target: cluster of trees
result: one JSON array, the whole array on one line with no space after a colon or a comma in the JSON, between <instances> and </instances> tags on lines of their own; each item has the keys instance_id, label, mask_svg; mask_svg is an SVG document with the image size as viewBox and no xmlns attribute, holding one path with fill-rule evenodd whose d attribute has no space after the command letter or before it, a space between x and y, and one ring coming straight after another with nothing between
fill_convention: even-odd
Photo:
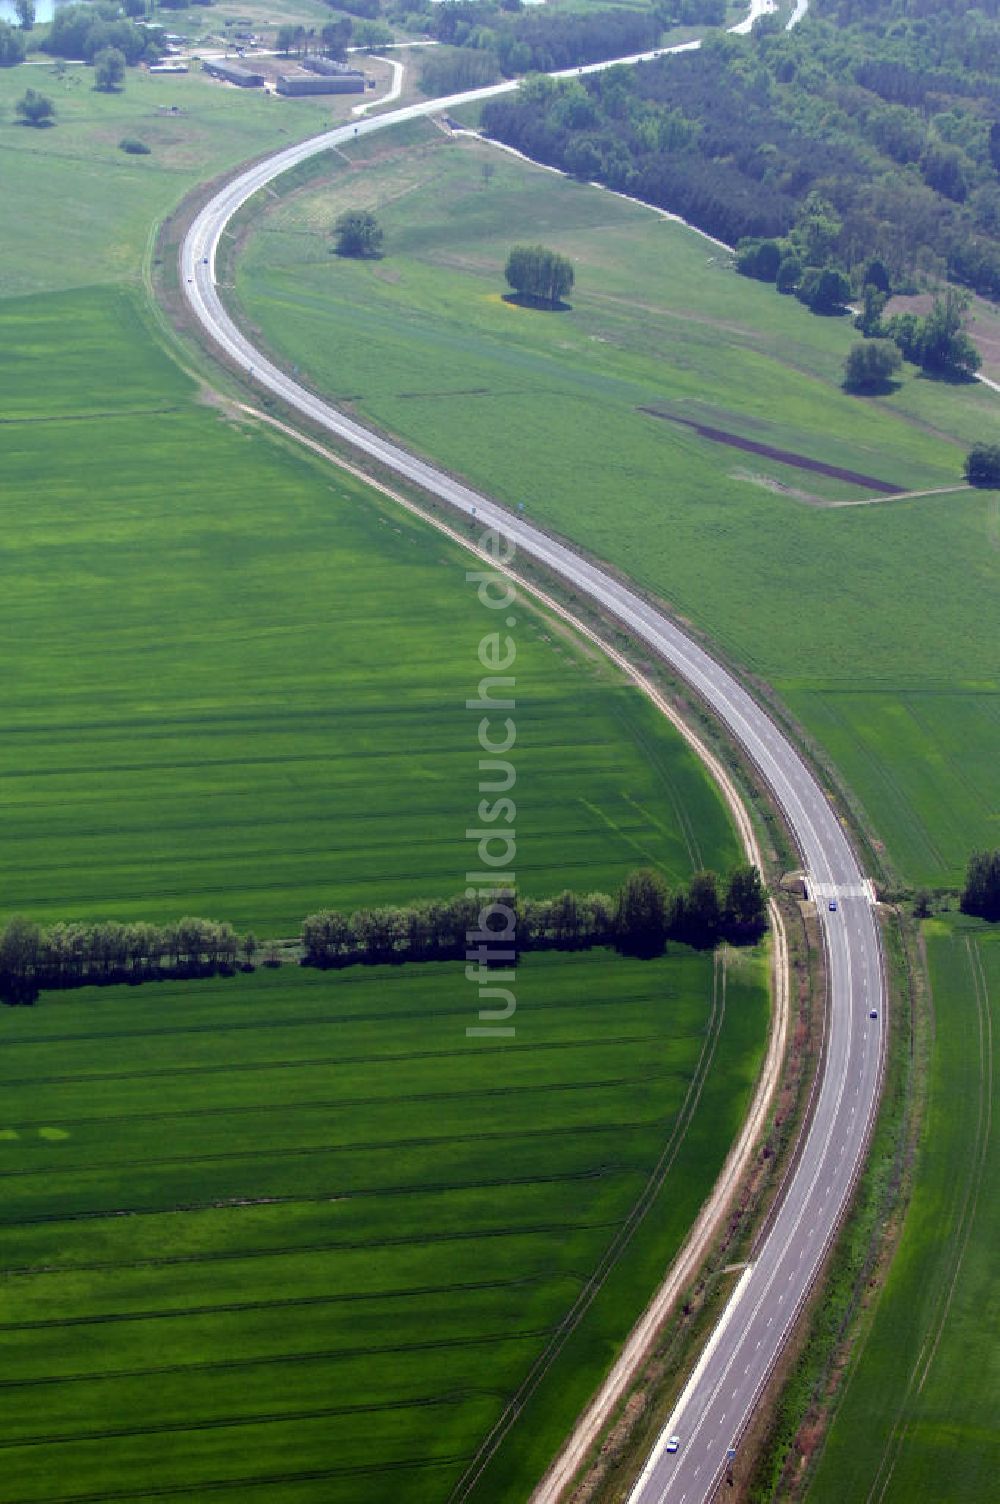
<instances>
[{"instance_id":1,"label":"cluster of trees","mask_svg":"<svg viewBox=\"0 0 1000 1504\"><path fill-rule=\"evenodd\" d=\"M475 49L489 54L494 66L506 76L519 76L532 71L549 72L617 56L624 56L654 48L663 30L663 21L655 10L612 9L607 11L550 13L492 0L453 0L450 4L427 5L423 24L437 40L445 44Z\"/></svg>"},{"instance_id":2,"label":"cluster of trees","mask_svg":"<svg viewBox=\"0 0 1000 1504\"><path fill-rule=\"evenodd\" d=\"M0 20L0 67L10 67L15 66L23 62L26 52L26 46L23 32L6 22Z\"/></svg>"},{"instance_id":3,"label":"cluster of trees","mask_svg":"<svg viewBox=\"0 0 1000 1504\"><path fill-rule=\"evenodd\" d=\"M565 892L550 900L533 900L512 894L503 900L513 913L513 947L518 953L547 949L581 949L612 945L629 954L650 955L661 953L670 938L704 949L724 940L734 944L754 944L767 929L767 898L756 867L742 865L731 872L724 883L712 872L697 873L686 887L671 893L658 873L645 869L630 874L616 895ZM327 910L308 916L303 925L303 964L320 967L341 967L354 964L459 959L465 956L469 935L479 930L481 901L461 895L449 900L417 902L406 906L363 909L349 915ZM512 964L498 950L498 964Z\"/></svg>"},{"instance_id":4,"label":"cluster of trees","mask_svg":"<svg viewBox=\"0 0 1000 1504\"><path fill-rule=\"evenodd\" d=\"M962 912L994 922L1000 922L1000 850L974 852L969 861L966 883L961 899Z\"/></svg>"},{"instance_id":5,"label":"cluster of trees","mask_svg":"<svg viewBox=\"0 0 1000 1504\"><path fill-rule=\"evenodd\" d=\"M941 40L936 17L917 17L908 0L867 0L863 7L837 2L838 25L825 20L831 5L813 5L808 20L788 34L774 18L760 22L748 39L712 31L699 51L589 78L534 87L486 106L483 119L489 133L550 164L594 178L678 213L731 245L747 238L791 241L783 290L818 290L809 268L843 274L857 287L864 264L875 256L885 261L897 290L915 290L926 277L950 278L992 297L1000 294L1000 23L987 5L948 7Z\"/></svg>"},{"instance_id":6,"label":"cluster of trees","mask_svg":"<svg viewBox=\"0 0 1000 1504\"><path fill-rule=\"evenodd\" d=\"M965 462L965 475L971 485L1000 488L1000 445L977 444L970 450Z\"/></svg>"},{"instance_id":7,"label":"cluster of trees","mask_svg":"<svg viewBox=\"0 0 1000 1504\"><path fill-rule=\"evenodd\" d=\"M343 60L354 33L354 24L349 16L340 16L321 27L318 33L315 27L306 28L303 24L285 23L278 27L275 44L278 50L286 54L293 52L304 55L311 51L317 51L330 58Z\"/></svg>"},{"instance_id":8,"label":"cluster of trees","mask_svg":"<svg viewBox=\"0 0 1000 1504\"><path fill-rule=\"evenodd\" d=\"M963 327L969 299L953 286L935 299L929 313L923 318L911 313L884 318L891 291L889 268L876 256L855 270L862 306L854 322L867 341L851 349L845 367L845 387L860 391L882 388L906 359L931 375L952 378L970 377L978 370L982 359ZM742 241L737 249L736 266L742 274L775 284L780 293L794 293L816 313L842 313L855 292L849 277L840 267L803 264L828 252L840 230L840 221L832 205L816 193L810 195L790 235L780 239L753 238Z\"/></svg>"},{"instance_id":9,"label":"cluster of trees","mask_svg":"<svg viewBox=\"0 0 1000 1504\"><path fill-rule=\"evenodd\" d=\"M128 65L134 65L142 60L155 61L161 53L155 34L122 17L118 5L99 0L96 4L74 4L56 9L48 35L42 44L42 49L55 57L93 61L98 54L110 48L120 52Z\"/></svg>"},{"instance_id":10,"label":"cluster of trees","mask_svg":"<svg viewBox=\"0 0 1000 1504\"><path fill-rule=\"evenodd\" d=\"M234 969L238 959L251 966L258 947L253 934L240 935L227 923L190 917L162 926L141 922L58 923L46 929L20 915L11 917L0 932L0 1001L10 1004L34 1003L41 989L136 982L171 975L206 975Z\"/></svg>"},{"instance_id":11,"label":"cluster of trees","mask_svg":"<svg viewBox=\"0 0 1000 1504\"><path fill-rule=\"evenodd\" d=\"M342 213L334 223L335 253L341 256L360 259L373 259L381 256L384 234L375 217L370 211L353 210Z\"/></svg>"},{"instance_id":12,"label":"cluster of trees","mask_svg":"<svg viewBox=\"0 0 1000 1504\"><path fill-rule=\"evenodd\" d=\"M572 289L575 278L572 263L564 256L540 245L512 247L505 268L505 277L508 284L519 297L548 304L554 308Z\"/></svg>"},{"instance_id":13,"label":"cluster of trees","mask_svg":"<svg viewBox=\"0 0 1000 1504\"><path fill-rule=\"evenodd\" d=\"M852 281L833 257L833 250L841 225L833 205L815 190L804 201L788 234L779 238L743 237L736 247L736 269L742 274L775 285L780 294L793 294L816 314L839 314L844 312L852 296ZM866 280L871 274L867 268L864 273Z\"/></svg>"},{"instance_id":14,"label":"cluster of trees","mask_svg":"<svg viewBox=\"0 0 1000 1504\"><path fill-rule=\"evenodd\" d=\"M948 377L970 377L980 368L981 357L963 327L968 300L954 288L949 288L943 296L935 299L932 309L924 319L912 314L897 315L873 333L887 333L897 344L904 358L921 367L930 374Z\"/></svg>"},{"instance_id":15,"label":"cluster of trees","mask_svg":"<svg viewBox=\"0 0 1000 1504\"><path fill-rule=\"evenodd\" d=\"M499 62L493 52L467 47L429 49L422 63L420 78L420 89L429 99L482 87L496 81L499 76Z\"/></svg>"},{"instance_id":16,"label":"cluster of trees","mask_svg":"<svg viewBox=\"0 0 1000 1504\"><path fill-rule=\"evenodd\" d=\"M682 25L723 26L727 18L727 7L726 0L657 0L656 11L665 28Z\"/></svg>"}]
</instances>

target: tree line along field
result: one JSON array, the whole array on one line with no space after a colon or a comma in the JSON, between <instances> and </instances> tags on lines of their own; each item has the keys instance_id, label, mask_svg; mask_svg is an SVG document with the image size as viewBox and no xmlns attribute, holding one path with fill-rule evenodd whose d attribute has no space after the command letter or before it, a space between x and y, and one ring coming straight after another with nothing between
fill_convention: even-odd
<instances>
[{"instance_id":1,"label":"tree line along field","mask_svg":"<svg viewBox=\"0 0 1000 1504\"><path fill-rule=\"evenodd\" d=\"M465 706L479 691L479 639L495 628L495 614L478 603L462 552L348 478L221 418L158 351L137 302L121 291L90 291L0 302L5 368L5 582L0 614L6 704L0 746L4 831L0 868L7 904L39 918L172 918L200 912L270 936L295 934L306 912L452 895L477 863L466 829L478 825L478 715ZM519 602L516 665L517 873L524 893L546 898L566 887L612 889L630 868L651 864L676 878L704 865L727 869L739 854L723 802L674 732L601 656Z\"/></svg>"},{"instance_id":2,"label":"tree line along field","mask_svg":"<svg viewBox=\"0 0 1000 1504\"><path fill-rule=\"evenodd\" d=\"M942 1504L965 1504L991 1495L1000 1461L995 1409L997 1386L997 1312L995 1296L995 1252L1000 1235L996 1101L1000 938L979 922L934 920L924 926L933 996L934 1035L928 1112L912 1198L885 1289L868 1336L863 1342L807 1498L813 1504L874 1497L894 1504L931 1496Z\"/></svg>"},{"instance_id":3,"label":"tree line along field","mask_svg":"<svg viewBox=\"0 0 1000 1504\"><path fill-rule=\"evenodd\" d=\"M906 374L897 392L879 400L848 397L840 388L843 359L854 337L847 320L824 319L730 271L718 248L651 212L466 141L451 141L427 124L422 145L366 144L362 167L324 165L322 178L259 213L237 270L238 300L267 340L327 392L491 492L583 544L674 604L737 661L774 685L790 710L829 752L875 828L888 870L908 882L958 885L966 857L998 815L993 768L998 748L997 497L969 491L868 505L871 490L703 438L691 422L911 490L959 487L964 450L995 422L996 394ZM549 314L504 303L503 266L511 244L540 241L570 258L577 272L571 312ZM362 265L330 256L330 225L344 207L374 208L385 231L385 259Z\"/></svg>"},{"instance_id":4,"label":"tree line along field","mask_svg":"<svg viewBox=\"0 0 1000 1504\"><path fill-rule=\"evenodd\" d=\"M458 965L355 970L333 976L284 968L234 980L46 996L35 1010L4 1010L0 1166L2 1179L0 1323L6 1354L0 1425L5 1501L30 1504L158 1497L307 1501L443 1501L529 1373L544 1377L474 1499L524 1498L682 1238L738 1127L758 1065L768 1009L765 960L741 953L724 975L710 956L681 949L650 963L602 953L529 957L519 970L518 1038L481 1049L464 1038L475 996ZM613 1270L559 1363L548 1369L555 1337L602 1260ZM612 1256L630 1211L647 1191L651 1208L618 1264Z\"/></svg>"}]
</instances>

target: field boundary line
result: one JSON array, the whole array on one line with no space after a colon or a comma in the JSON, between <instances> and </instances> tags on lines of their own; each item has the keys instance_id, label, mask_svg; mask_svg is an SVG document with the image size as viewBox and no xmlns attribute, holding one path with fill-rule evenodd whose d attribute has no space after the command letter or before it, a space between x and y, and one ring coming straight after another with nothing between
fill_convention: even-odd
<instances>
[{"instance_id":1,"label":"field boundary line","mask_svg":"<svg viewBox=\"0 0 1000 1504\"><path fill-rule=\"evenodd\" d=\"M768 902L772 934L772 1007L768 1046L752 1100L739 1135L731 1147L714 1186L669 1270L627 1339L621 1354L580 1416L559 1453L532 1494L528 1504L557 1504L651 1349L679 1297L707 1255L718 1226L750 1164L776 1093L787 1045L790 1016L790 982L787 934L777 902ZM706 768L727 804L748 859L763 871L761 851L753 821L734 780L722 762L652 680L565 605L509 565L501 564L445 519L431 515L409 497L290 424L241 401L232 405L246 416L267 425L371 487L511 579L533 599L599 648L666 718Z\"/></svg>"}]
</instances>

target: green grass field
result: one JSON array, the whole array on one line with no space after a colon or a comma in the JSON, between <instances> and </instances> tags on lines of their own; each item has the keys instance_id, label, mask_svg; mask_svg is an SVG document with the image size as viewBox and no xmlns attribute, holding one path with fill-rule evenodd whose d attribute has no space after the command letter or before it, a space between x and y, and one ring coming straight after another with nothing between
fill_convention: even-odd
<instances>
[{"instance_id":1,"label":"green grass field","mask_svg":"<svg viewBox=\"0 0 1000 1504\"><path fill-rule=\"evenodd\" d=\"M859 794L891 867L911 882L957 883L969 849L996 838L1000 815L993 769L1000 751L999 499L995 493L963 493L848 508L830 503L866 498L867 490L712 442L675 423L639 411L646 406L907 488L929 489L958 483L965 446L997 423L997 398L984 389L932 383L911 373L892 397L866 402L839 390L842 362L854 336L845 320L818 319L772 289L734 275L709 243L645 210L469 143L448 140L428 124L420 147L367 146L363 168L334 168L322 183L277 202L259 221L238 268L238 296L255 324L322 389L509 502L526 501L529 514L571 536L665 597L740 663L772 683ZM503 261L512 242L540 239L571 256L578 274L570 312L545 314L503 302ZM375 206L386 233L386 257L378 263L348 263L330 255L329 226L347 205Z\"/></svg>"},{"instance_id":2,"label":"green grass field","mask_svg":"<svg viewBox=\"0 0 1000 1504\"><path fill-rule=\"evenodd\" d=\"M175 1496L297 1500L441 1499L533 1368L545 1375L478 1497L523 1497L657 1282L709 1186L745 1108L767 1032L764 959L740 958L718 991L710 959L682 953L645 968L605 956L539 958L521 973L517 1041L489 1052L464 1036L479 1000L458 968L426 967L328 977L285 970L237 980L46 997L31 1013L0 1010L5 1086L0 1126L3 1376L1 1493L14 1504ZM0 911L54 918L218 915L266 935L295 932L305 911L459 892L477 859L465 831L478 823L478 644L498 624L465 577L469 557L362 486L220 409L163 355L137 285L155 221L196 181L321 123L325 104L297 109L190 80L130 78L124 95L108 99L67 83L56 130L38 134L0 123L0 166L9 209L0 232L0 441L3 451L0 659L6 706L0 738ZM613 886L629 867L653 862L675 877L738 855L723 803L677 736L605 659L523 601L516 604L517 872L524 892ZM558 1357L552 1337L605 1259L610 1278ZM627 1248L621 1230L644 1191L651 1208ZM148 139L154 155L136 160L116 150L124 133ZM0 78L0 105L21 92L24 76ZM651 1175L663 1154L671 1164L666 1188Z\"/></svg>"},{"instance_id":3,"label":"green grass field","mask_svg":"<svg viewBox=\"0 0 1000 1504\"><path fill-rule=\"evenodd\" d=\"M465 578L468 557L346 476L222 418L159 351L135 299L119 291L97 291L0 302L5 459L0 656L6 703L0 746L2 902L42 918L99 916L167 918L186 912L209 913L266 934L291 934L314 908L446 895L464 889L466 871L479 865L465 830L477 826L479 713L465 709L482 676L478 643L498 625ZM677 878L704 864L726 868L738 852L723 802L677 736L605 660L519 602L515 661L518 877L527 893L610 887L635 865L654 863Z\"/></svg>"},{"instance_id":4,"label":"green grass field","mask_svg":"<svg viewBox=\"0 0 1000 1504\"><path fill-rule=\"evenodd\" d=\"M875 1321L849 1382L808 1498L818 1504L875 1498L894 1504L932 1498L939 1504L971 1504L994 1493L1000 1455L996 1416L999 1324L995 1293L995 1257L1000 1235L1000 1158L996 1136L998 1007L1000 999L1000 937L978 924L937 921L925 925L934 1007L934 1037L928 1113L913 1197Z\"/></svg>"},{"instance_id":5,"label":"green grass field","mask_svg":"<svg viewBox=\"0 0 1000 1504\"><path fill-rule=\"evenodd\" d=\"M350 102L342 98L284 100L258 92L227 89L197 72L177 77L152 76L129 68L124 90L116 95L94 92L91 69L69 67L61 79L46 67L0 69L0 186L5 204L0 230L0 297L68 287L141 281L143 259L156 224L191 188L244 161L349 117ZM50 129L30 129L16 123L12 106L29 84L54 100L58 122ZM126 135L139 138L152 148L149 156L127 156L117 145Z\"/></svg>"},{"instance_id":6,"label":"green grass field","mask_svg":"<svg viewBox=\"0 0 1000 1504\"><path fill-rule=\"evenodd\" d=\"M0 1174L2 1178L0 1322L5 1350L0 1427L4 1498L9 1504L160 1497L306 1501L442 1501L512 1397L535 1367L547 1375L476 1499L524 1499L535 1470L553 1449L687 1229L739 1123L758 1064L768 1002L764 961L737 955L724 979L708 956L680 950L649 964L606 954L528 957L519 970L517 1041L477 1046L464 1037L477 997L459 967L429 966L322 974L289 969L203 983L44 996L35 1010L3 1010ZM558 1367L546 1368L554 1340L645 1190L651 1209Z\"/></svg>"}]
</instances>

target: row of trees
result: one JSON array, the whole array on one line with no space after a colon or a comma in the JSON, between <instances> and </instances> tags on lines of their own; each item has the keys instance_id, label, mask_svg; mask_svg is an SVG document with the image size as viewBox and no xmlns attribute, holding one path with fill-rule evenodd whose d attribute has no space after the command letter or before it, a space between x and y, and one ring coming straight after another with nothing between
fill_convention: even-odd
<instances>
[{"instance_id":1,"label":"row of trees","mask_svg":"<svg viewBox=\"0 0 1000 1504\"><path fill-rule=\"evenodd\" d=\"M342 16L323 25L318 34L315 27L306 28L303 24L283 23L277 30L275 44L278 50L286 55L295 52L302 56L312 51L320 51L326 56L333 59L343 59L353 34L353 23L349 16Z\"/></svg>"},{"instance_id":2,"label":"row of trees","mask_svg":"<svg viewBox=\"0 0 1000 1504\"><path fill-rule=\"evenodd\" d=\"M612 945L627 953L647 956L661 953L670 938L704 949L724 940L734 944L755 943L767 929L767 898L756 867L742 865L731 872L723 884L714 872L697 873L687 886L671 892L658 873L644 868L629 875L616 896L602 893L576 894L568 889L553 899L535 900L512 894L501 900L506 908L505 927L513 936L508 950L581 949ZM465 957L469 935L479 931L481 901L461 895L451 899L359 910L349 915L328 909L306 917L303 926L304 965L339 968L353 964L458 959ZM510 956L503 954L502 933L497 932L498 964L511 965Z\"/></svg>"},{"instance_id":3,"label":"row of trees","mask_svg":"<svg viewBox=\"0 0 1000 1504\"><path fill-rule=\"evenodd\" d=\"M207 975L222 970L231 971L239 959L251 965L258 946L253 934L240 935L228 923L191 917L166 925L137 922L58 923L46 929L22 916L12 916L0 932L0 1002L32 1003L42 988L60 988L142 981L170 975Z\"/></svg>"},{"instance_id":4,"label":"row of trees","mask_svg":"<svg viewBox=\"0 0 1000 1504\"><path fill-rule=\"evenodd\" d=\"M961 899L961 908L964 913L982 918L992 922L1000 922L1000 850L974 852L969 861L966 883Z\"/></svg>"},{"instance_id":5,"label":"row of trees","mask_svg":"<svg viewBox=\"0 0 1000 1504\"><path fill-rule=\"evenodd\" d=\"M530 246L515 246L510 250L505 269L505 277L508 284L518 296L555 306L572 290L575 278L573 264L564 256L540 245Z\"/></svg>"},{"instance_id":6,"label":"row of trees","mask_svg":"<svg viewBox=\"0 0 1000 1504\"><path fill-rule=\"evenodd\" d=\"M767 897L755 867L739 866L723 882L713 872L698 872L687 886L670 893L659 874L645 869L630 874L616 896L565 892L552 900L529 900L511 894L506 924L517 950L574 949L613 944L632 954L658 954L670 938L707 948L724 939L736 945L756 942L767 928ZM60 922L48 927L16 914L0 930L0 1000L9 1004L33 1003L41 990L136 982L173 976L205 976L253 965L260 947L253 933L239 934L229 923L189 916L166 926L143 922ZM480 900L462 895L453 899L359 910L349 915L327 910L306 917L302 927L303 964L325 967L377 962L464 958L472 933L479 931L483 910ZM272 945L264 958L274 965L279 956ZM495 932L497 946L503 946L503 933Z\"/></svg>"}]
</instances>

